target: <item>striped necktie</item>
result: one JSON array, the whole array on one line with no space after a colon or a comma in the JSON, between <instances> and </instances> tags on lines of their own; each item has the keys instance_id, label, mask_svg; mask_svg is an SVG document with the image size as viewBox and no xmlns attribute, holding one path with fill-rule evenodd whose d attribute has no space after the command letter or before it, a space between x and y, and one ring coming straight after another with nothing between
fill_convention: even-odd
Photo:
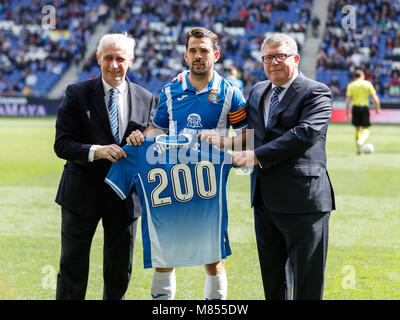
<instances>
[{"instance_id":1,"label":"striped necktie","mask_svg":"<svg viewBox=\"0 0 400 320\"><path fill-rule=\"evenodd\" d=\"M112 132L114 137L115 143L119 144L120 143L119 134L119 130L118 109L118 89L114 88L113 88L111 89L110 90L110 96L108 105L109 115Z\"/></svg>"},{"instance_id":2,"label":"striped necktie","mask_svg":"<svg viewBox=\"0 0 400 320\"><path fill-rule=\"evenodd\" d=\"M279 94L285 89L282 87L275 87L273 90L272 99L271 97L270 103L268 115L268 123L271 118L279 102L279 97L278 99Z\"/></svg>"}]
</instances>

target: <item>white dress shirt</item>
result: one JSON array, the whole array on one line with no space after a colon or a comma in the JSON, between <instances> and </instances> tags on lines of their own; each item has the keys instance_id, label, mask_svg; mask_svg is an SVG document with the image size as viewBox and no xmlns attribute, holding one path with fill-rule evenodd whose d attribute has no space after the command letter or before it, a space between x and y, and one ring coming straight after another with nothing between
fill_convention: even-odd
<instances>
[{"instance_id":1,"label":"white dress shirt","mask_svg":"<svg viewBox=\"0 0 400 320\"><path fill-rule=\"evenodd\" d=\"M129 103L128 98L129 100L128 91L128 84L125 79L116 89L118 89L118 109L119 131L119 135L120 139L122 139L128 124L129 120L129 112L128 107ZM114 87L110 86L102 77L102 79L104 90L104 95L105 103L107 110L108 114L108 104L110 97L110 90ZM88 161L91 162L97 159L94 159L94 154L95 150L98 145L92 145L89 152Z\"/></svg>"},{"instance_id":2,"label":"white dress shirt","mask_svg":"<svg viewBox=\"0 0 400 320\"><path fill-rule=\"evenodd\" d=\"M269 109L270 103L272 96L273 89L277 86L273 84L272 83L272 87L267 94L264 101L264 120L265 126L267 126ZM297 69L296 68L293 76L288 82L283 85L280 86L284 88L282 91L278 96L279 101L281 101L287 90L290 86L294 80L295 80L299 73Z\"/></svg>"}]
</instances>

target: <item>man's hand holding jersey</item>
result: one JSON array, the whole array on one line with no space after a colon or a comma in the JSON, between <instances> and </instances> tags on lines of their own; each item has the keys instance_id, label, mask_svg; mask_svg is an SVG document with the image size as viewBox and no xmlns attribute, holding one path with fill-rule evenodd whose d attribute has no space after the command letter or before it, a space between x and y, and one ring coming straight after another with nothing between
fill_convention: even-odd
<instances>
[{"instance_id":1,"label":"man's hand holding jersey","mask_svg":"<svg viewBox=\"0 0 400 320\"><path fill-rule=\"evenodd\" d=\"M123 157L126 158L127 156L125 152L122 148L115 144L112 144L108 145L100 145L96 146L94 153L94 159L106 159L112 162L117 162L118 160L119 159Z\"/></svg>"},{"instance_id":2,"label":"man's hand holding jersey","mask_svg":"<svg viewBox=\"0 0 400 320\"><path fill-rule=\"evenodd\" d=\"M256 165L259 163L257 158L254 152L254 150L244 150L246 151L242 151L234 153L232 157L232 163L237 166L243 168Z\"/></svg>"},{"instance_id":3,"label":"man's hand holding jersey","mask_svg":"<svg viewBox=\"0 0 400 320\"><path fill-rule=\"evenodd\" d=\"M144 137L143 133L139 130L134 130L136 131L132 131L130 135L126 138L126 142L128 145L132 145L139 146L144 142Z\"/></svg>"}]
</instances>

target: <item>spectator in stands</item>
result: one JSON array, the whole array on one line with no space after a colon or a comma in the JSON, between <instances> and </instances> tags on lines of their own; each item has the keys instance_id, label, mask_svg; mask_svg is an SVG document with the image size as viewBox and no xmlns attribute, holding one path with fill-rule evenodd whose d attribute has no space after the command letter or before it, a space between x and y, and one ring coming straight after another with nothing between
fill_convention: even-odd
<instances>
[{"instance_id":1,"label":"spectator in stands","mask_svg":"<svg viewBox=\"0 0 400 320\"><path fill-rule=\"evenodd\" d=\"M282 20L279 16L275 23L274 28L274 32L282 32L283 28L283 24L284 25Z\"/></svg>"},{"instance_id":2,"label":"spectator in stands","mask_svg":"<svg viewBox=\"0 0 400 320\"><path fill-rule=\"evenodd\" d=\"M261 23L269 24L270 22L271 12L270 14L271 10L269 9L268 11L268 5L265 5L264 10L262 10L260 20Z\"/></svg>"},{"instance_id":3,"label":"spectator in stands","mask_svg":"<svg viewBox=\"0 0 400 320\"><path fill-rule=\"evenodd\" d=\"M281 0L273 0L272 5L272 10L277 11L288 11L288 6Z\"/></svg>"},{"instance_id":4,"label":"spectator in stands","mask_svg":"<svg viewBox=\"0 0 400 320\"><path fill-rule=\"evenodd\" d=\"M386 82L383 84L382 93L382 98L387 99L393 98L390 95L390 83Z\"/></svg>"},{"instance_id":5,"label":"spectator in stands","mask_svg":"<svg viewBox=\"0 0 400 320\"><path fill-rule=\"evenodd\" d=\"M25 86L22 92L22 95L25 96L30 96L32 94L32 90L30 86L28 85L26 86Z\"/></svg>"},{"instance_id":6,"label":"spectator in stands","mask_svg":"<svg viewBox=\"0 0 400 320\"><path fill-rule=\"evenodd\" d=\"M109 6L105 3L101 3L98 9L97 15L99 16L96 19L96 12L94 12L94 21L100 23L105 22L105 21L109 16L110 11L109 10ZM95 9L94 7L93 9Z\"/></svg>"},{"instance_id":7,"label":"spectator in stands","mask_svg":"<svg viewBox=\"0 0 400 320\"><path fill-rule=\"evenodd\" d=\"M300 16L303 17L304 21L303 19L304 24L307 24L309 20L310 16L311 8L311 2L309 1L304 1L300 10Z\"/></svg>"},{"instance_id":8,"label":"spectator in stands","mask_svg":"<svg viewBox=\"0 0 400 320\"><path fill-rule=\"evenodd\" d=\"M20 96L22 95L22 91L24 87L24 85L20 82L16 80L13 80L9 86L3 93L4 95L15 96Z\"/></svg>"},{"instance_id":9,"label":"spectator in stands","mask_svg":"<svg viewBox=\"0 0 400 320\"><path fill-rule=\"evenodd\" d=\"M332 94L333 97L335 98L342 95L343 93L343 89L340 85L339 81L338 81L337 77L333 76L331 80L330 86L329 86L331 90Z\"/></svg>"},{"instance_id":10,"label":"spectator in stands","mask_svg":"<svg viewBox=\"0 0 400 320\"><path fill-rule=\"evenodd\" d=\"M375 79L374 74L370 71L369 67L370 67L369 63L366 63L367 64L363 65L363 67L362 69L364 73L364 76L365 80L369 81L373 83L374 83Z\"/></svg>"},{"instance_id":11,"label":"spectator in stands","mask_svg":"<svg viewBox=\"0 0 400 320\"><path fill-rule=\"evenodd\" d=\"M399 97L400 95L400 87L399 72L398 70L394 70L391 77L390 84L389 92L390 96L395 97Z\"/></svg>"},{"instance_id":12,"label":"spectator in stands","mask_svg":"<svg viewBox=\"0 0 400 320\"><path fill-rule=\"evenodd\" d=\"M256 82L256 80L254 76L250 76L246 77L243 78L246 78L245 84L244 86L243 93L245 97L248 97L253 85L252 84Z\"/></svg>"},{"instance_id":13,"label":"spectator in stands","mask_svg":"<svg viewBox=\"0 0 400 320\"><path fill-rule=\"evenodd\" d=\"M0 71L0 95L3 95L4 91L8 88L8 80L4 77L2 73Z\"/></svg>"},{"instance_id":14,"label":"spectator in stands","mask_svg":"<svg viewBox=\"0 0 400 320\"><path fill-rule=\"evenodd\" d=\"M352 63L358 68L361 67L361 62L363 62L363 57L360 53L358 48L356 47L353 53L349 58Z\"/></svg>"},{"instance_id":15,"label":"spectator in stands","mask_svg":"<svg viewBox=\"0 0 400 320\"><path fill-rule=\"evenodd\" d=\"M241 90L245 89L244 88L244 85L242 80L239 78L238 73L238 69L234 66L232 66L228 68L228 74L226 78L226 79Z\"/></svg>"},{"instance_id":16,"label":"spectator in stands","mask_svg":"<svg viewBox=\"0 0 400 320\"><path fill-rule=\"evenodd\" d=\"M326 48L324 46L320 45L319 48L319 50L316 57L317 61L317 65L319 65L324 66L326 63L327 55Z\"/></svg>"},{"instance_id":17,"label":"spectator in stands","mask_svg":"<svg viewBox=\"0 0 400 320\"><path fill-rule=\"evenodd\" d=\"M251 57L248 57L245 62L243 68L245 70L249 72L255 71L256 69L256 65L254 61Z\"/></svg>"},{"instance_id":18,"label":"spectator in stands","mask_svg":"<svg viewBox=\"0 0 400 320\"><path fill-rule=\"evenodd\" d=\"M312 28L312 33L313 37L317 38L319 35L319 33L320 19L318 18L319 17L315 15L312 20L312 24L311 22Z\"/></svg>"},{"instance_id":19,"label":"spectator in stands","mask_svg":"<svg viewBox=\"0 0 400 320\"><path fill-rule=\"evenodd\" d=\"M38 80L37 76L35 74L28 70L28 74L26 74L23 76L25 79L25 85L31 88L31 87L35 86Z\"/></svg>"}]
</instances>

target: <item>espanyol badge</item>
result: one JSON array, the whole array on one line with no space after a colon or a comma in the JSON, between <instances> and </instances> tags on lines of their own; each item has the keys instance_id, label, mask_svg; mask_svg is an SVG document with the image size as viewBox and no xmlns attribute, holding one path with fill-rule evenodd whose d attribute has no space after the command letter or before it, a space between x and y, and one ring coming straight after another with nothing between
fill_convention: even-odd
<instances>
[{"instance_id":1,"label":"espanyol badge","mask_svg":"<svg viewBox=\"0 0 400 320\"><path fill-rule=\"evenodd\" d=\"M218 96L216 92L216 90L211 90L210 94L208 96L208 100L211 102L216 102L218 98Z\"/></svg>"},{"instance_id":2,"label":"espanyol badge","mask_svg":"<svg viewBox=\"0 0 400 320\"><path fill-rule=\"evenodd\" d=\"M193 114L188 115L187 120L187 127L194 128L200 128L202 127L201 120L201 116L195 113L191 113Z\"/></svg>"}]
</instances>

